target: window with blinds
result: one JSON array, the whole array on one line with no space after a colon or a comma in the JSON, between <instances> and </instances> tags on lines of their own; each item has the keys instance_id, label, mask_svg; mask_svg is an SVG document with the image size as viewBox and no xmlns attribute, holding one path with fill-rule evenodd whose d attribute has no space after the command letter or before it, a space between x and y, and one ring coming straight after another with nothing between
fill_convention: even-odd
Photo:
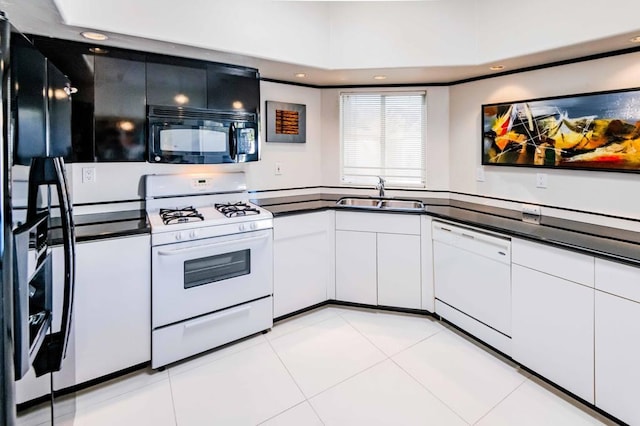
<instances>
[{"instance_id":1,"label":"window with blinds","mask_svg":"<svg viewBox=\"0 0 640 426\"><path fill-rule=\"evenodd\" d=\"M358 93L342 93L340 101L341 111L341 178L343 183L353 184L374 185L377 181L377 175L386 179L387 186L406 187L425 187L426 145L426 92L392 92L369 93Z\"/></svg>"}]
</instances>

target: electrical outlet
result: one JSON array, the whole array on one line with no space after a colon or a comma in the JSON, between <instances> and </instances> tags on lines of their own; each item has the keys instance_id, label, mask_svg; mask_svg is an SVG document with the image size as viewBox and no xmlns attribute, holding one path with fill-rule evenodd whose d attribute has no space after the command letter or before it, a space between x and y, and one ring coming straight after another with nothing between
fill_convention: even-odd
<instances>
[{"instance_id":1,"label":"electrical outlet","mask_svg":"<svg viewBox=\"0 0 640 426\"><path fill-rule=\"evenodd\" d=\"M539 188L547 188L548 182L548 175L545 173L537 173L536 176L536 187Z\"/></svg>"},{"instance_id":2,"label":"electrical outlet","mask_svg":"<svg viewBox=\"0 0 640 426\"><path fill-rule=\"evenodd\" d=\"M523 204L522 207L522 212L525 214L540 216L541 212L540 206L536 205L528 204Z\"/></svg>"},{"instance_id":3,"label":"electrical outlet","mask_svg":"<svg viewBox=\"0 0 640 426\"><path fill-rule=\"evenodd\" d=\"M94 167L83 167L82 170L82 183L95 183L96 181L96 168Z\"/></svg>"},{"instance_id":4,"label":"electrical outlet","mask_svg":"<svg viewBox=\"0 0 640 426\"><path fill-rule=\"evenodd\" d=\"M275 175L282 175L283 173L282 163L278 162L276 162L275 165L275 171L274 169Z\"/></svg>"},{"instance_id":5,"label":"electrical outlet","mask_svg":"<svg viewBox=\"0 0 640 426\"><path fill-rule=\"evenodd\" d=\"M480 182L484 182L485 180L485 171L483 166L478 166L476 170L476 181Z\"/></svg>"}]
</instances>

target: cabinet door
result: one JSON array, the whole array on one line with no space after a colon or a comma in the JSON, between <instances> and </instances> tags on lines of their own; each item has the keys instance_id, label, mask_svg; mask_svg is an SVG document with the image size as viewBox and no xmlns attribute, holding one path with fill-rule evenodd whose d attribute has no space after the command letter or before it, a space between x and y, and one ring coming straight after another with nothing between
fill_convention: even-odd
<instances>
[{"instance_id":1,"label":"cabinet door","mask_svg":"<svg viewBox=\"0 0 640 426\"><path fill-rule=\"evenodd\" d=\"M150 105L160 105L183 106L203 108L207 107L206 69L194 67L148 62L146 68L146 83L147 103Z\"/></svg>"},{"instance_id":2,"label":"cabinet door","mask_svg":"<svg viewBox=\"0 0 640 426\"><path fill-rule=\"evenodd\" d=\"M512 265L512 355L514 359L587 401L594 403L594 311L594 289L585 286L517 265Z\"/></svg>"},{"instance_id":3,"label":"cabinet door","mask_svg":"<svg viewBox=\"0 0 640 426\"><path fill-rule=\"evenodd\" d=\"M631 425L640 424L640 405L638 401L640 394L640 340L640 303L638 303L602 292L596 290L595 306L595 405L627 423Z\"/></svg>"},{"instance_id":4,"label":"cabinet door","mask_svg":"<svg viewBox=\"0 0 640 426\"><path fill-rule=\"evenodd\" d=\"M228 111L229 110L244 111L254 113L259 112L260 96L260 83L257 71L249 69L210 65L207 72L207 100L208 108Z\"/></svg>"},{"instance_id":5,"label":"cabinet door","mask_svg":"<svg viewBox=\"0 0 640 426\"><path fill-rule=\"evenodd\" d=\"M336 300L373 305L377 305L377 296L376 239L376 233L352 231L336 231Z\"/></svg>"},{"instance_id":6,"label":"cabinet door","mask_svg":"<svg viewBox=\"0 0 640 426\"><path fill-rule=\"evenodd\" d=\"M76 286L73 310L72 333L75 350L69 353L62 372L54 380L54 389L61 389L125 369L150 360L150 316L151 291L150 284L150 240L148 235L80 243L76 246Z\"/></svg>"},{"instance_id":7,"label":"cabinet door","mask_svg":"<svg viewBox=\"0 0 640 426\"><path fill-rule=\"evenodd\" d=\"M70 79L72 86L78 90L71 98L71 126L72 154L65 158L66 162L72 161L79 162L94 162L94 69L94 53L90 51L88 45L47 37L33 36L35 46Z\"/></svg>"},{"instance_id":8,"label":"cabinet door","mask_svg":"<svg viewBox=\"0 0 640 426\"><path fill-rule=\"evenodd\" d=\"M421 308L430 312L435 312L435 306L434 292L433 255L432 232L432 219L427 216L421 216L421 271L422 275L421 280L422 293L421 294Z\"/></svg>"},{"instance_id":9,"label":"cabinet door","mask_svg":"<svg viewBox=\"0 0 640 426\"><path fill-rule=\"evenodd\" d=\"M421 305L421 257L420 236L414 235L388 234L377 234L378 285L378 305L419 309Z\"/></svg>"},{"instance_id":10,"label":"cabinet door","mask_svg":"<svg viewBox=\"0 0 640 426\"><path fill-rule=\"evenodd\" d=\"M146 141L145 134L146 112L145 83L145 69L144 56L138 60L124 59L112 57L95 56L95 135L96 157L97 161L144 161L146 157Z\"/></svg>"},{"instance_id":11,"label":"cabinet door","mask_svg":"<svg viewBox=\"0 0 640 426\"><path fill-rule=\"evenodd\" d=\"M334 255L330 247L332 230L328 214L333 212L320 212L276 218L274 222L274 318L308 307L326 300L330 277L333 273L330 258Z\"/></svg>"}]
</instances>

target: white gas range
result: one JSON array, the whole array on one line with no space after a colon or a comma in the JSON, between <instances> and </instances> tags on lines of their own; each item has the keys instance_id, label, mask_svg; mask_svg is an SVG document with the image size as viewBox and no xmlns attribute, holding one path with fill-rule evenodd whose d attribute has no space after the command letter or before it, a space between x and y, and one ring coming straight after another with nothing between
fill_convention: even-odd
<instances>
[{"instance_id":1,"label":"white gas range","mask_svg":"<svg viewBox=\"0 0 640 426\"><path fill-rule=\"evenodd\" d=\"M225 173L221 174L177 175L149 175L145 177L147 215L151 226L152 298L152 368L156 368L272 327L273 261L273 215L268 211L248 202L244 173Z\"/></svg>"}]
</instances>

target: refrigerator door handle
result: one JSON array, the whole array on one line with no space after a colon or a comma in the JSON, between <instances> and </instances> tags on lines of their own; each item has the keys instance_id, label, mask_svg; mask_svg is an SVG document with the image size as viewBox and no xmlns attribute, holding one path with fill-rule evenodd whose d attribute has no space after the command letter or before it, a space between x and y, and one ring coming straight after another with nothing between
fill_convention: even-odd
<instances>
[{"instance_id":1,"label":"refrigerator door handle","mask_svg":"<svg viewBox=\"0 0 640 426\"><path fill-rule=\"evenodd\" d=\"M67 181L64 169L64 160L60 157L48 158L36 159L43 162L44 167L37 167L41 172L39 184L50 184L55 186L60 208L60 219L63 239L64 257L64 282L62 291L63 297L61 316L61 327L59 332L52 333L46 337L43 346L47 345L47 350L40 351L33 365L37 377L47 373L60 370L66 355L72 321L75 281L75 233L72 208Z\"/></svg>"},{"instance_id":2,"label":"refrigerator door handle","mask_svg":"<svg viewBox=\"0 0 640 426\"><path fill-rule=\"evenodd\" d=\"M64 282L63 305L61 329L62 336L60 336L62 345L59 364L60 365L54 366L54 371L58 371L61 367L63 361L66 357L66 353L68 344L72 318L75 286L75 229L73 215L72 205L69 194L69 188L64 168L64 161L62 157L53 157L57 179L56 185L61 213L61 222L63 234L64 256L64 267L65 273Z\"/></svg>"}]
</instances>

